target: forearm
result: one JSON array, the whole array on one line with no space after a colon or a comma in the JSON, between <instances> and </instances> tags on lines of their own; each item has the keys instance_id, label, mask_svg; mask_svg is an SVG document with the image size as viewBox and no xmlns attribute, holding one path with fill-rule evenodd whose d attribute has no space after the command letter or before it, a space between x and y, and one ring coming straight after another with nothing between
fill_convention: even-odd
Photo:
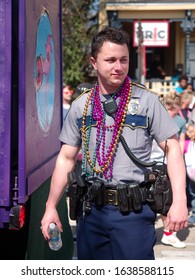
<instances>
[{"instance_id":1,"label":"forearm","mask_svg":"<svg viewBox=\"0 0 195 280\"><path fill-rule=\"evenodd\" d=\"M58 162L57 160L56 165L56 166L53 173L50 186L50 190L48 198L46 205L46 208L56 207L59 201L63 194L68 183L68 175L69 171L71 171L74 165L74 163L73 162L70 166L70 163L67 167L67 163L63 162Z\"/></svg>"},{"instance_id":2,"label":"forearm","mask_svg":"<svg viewBox=\"0 0 195 280\"><path fill-rule=\"evenodd\" d=\"M184 201L186 204L186 173L185 166L182 153L180 149L179 145L176 145L173 150L172 148L167 155L167 164L168 172L171 183L173 195L173 203L177 202L178 201Z\"/></svg>"},{"instance_id":3,"label":"forearm","mask_svg":"<svg viewBox=\"0 0 195 280\"><path fill-rule=\"evenodd\" d=\"M186 173L183 155L180 148L179 144L177 140L172 138L172 139L168 141L167 164L168 172L171 184L173 196L173 201L170 209L167 215L165 227L169 227L170 231L177 231L186 227L188 223L187 224L188 211L187 207L186 188Z\"/></svg>"},{"instance_id":4,"label":"forearm","mask_svg":"<svg viewBox=\"0 0 195 280\"><path fill-rule=\"evenodd\" d=\"M69 146L64 146L58 156L56 162L55 168L53 172L52 179L51 178L50 190L48 198L46 205L46 209L51 208L56 208L57 205L64 192L66 187L68 183L68 176L69 172L73 170L75 165L78 150ZM67 149L69 150L67 154Z\"/></svg>"}]
</instances>

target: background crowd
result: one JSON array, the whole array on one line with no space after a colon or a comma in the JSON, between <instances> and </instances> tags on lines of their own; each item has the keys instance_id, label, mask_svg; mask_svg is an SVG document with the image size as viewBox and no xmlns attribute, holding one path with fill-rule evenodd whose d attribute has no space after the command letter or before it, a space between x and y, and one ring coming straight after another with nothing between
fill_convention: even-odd
<instances>
[{"instance_id":1,"label":"background crowd","mask_svg":"<svg viewBox=\"0 0 195 280\"><path fill-rule=\"evenodd\" d=\"M188 205L190 210L189 215L188 224L195 224L195 163L194 159L195 157L194 153L195 147L195 91L189 77L182 73L178 76L178 84L173 91L163 95L160 95L161 100L167 108L170 113L170 109L175 112L174 120L177 120L180 128L183 126L183 131L180 135L180 142L184 157L186 166L186 189L188 200Z\"/></svg>"}]
</instances>

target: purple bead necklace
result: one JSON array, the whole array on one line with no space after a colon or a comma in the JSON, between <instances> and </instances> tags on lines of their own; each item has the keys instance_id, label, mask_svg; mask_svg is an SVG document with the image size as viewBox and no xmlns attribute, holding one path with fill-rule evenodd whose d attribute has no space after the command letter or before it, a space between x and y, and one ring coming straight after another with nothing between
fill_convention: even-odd
<instances>
[{"instance_id":1,"label":"purple bead necklace","mask_svg":"<svg viewBox=\"0 0 195 280\"><path fill-rule=\"evenodd\" d=\"M97 83L91 91L87 99L84 110L82 121L82 134L84 146L84 154L83 168L84 172L89 176L94 172L98 174L103 173L104 177L109 181L112 177L113 169L114 155L117 145L119 141L119 137L122 132L131 95L132 85L129 77L127 76L122 86L113 97L115 99L119 98L118 107L115 116L115 120L113 125L109 126L106 125L106 115L104 111L101 103L99 90L99 86ZM86 118L89 105L91 106L90 115L91 122L92 124L92 119L96 121L97 125L96 138L96 145L93 157L91 161L89 151L89 141L91 133L91 123L87 129L86 126ZM106 131L110 131L112 134L112 138L109 146L106 152ZM91 170L88 175L86 169L85 165L86 160L87 160ZM96 166L96 160L100 168L98 169Z\"/></svg>"}]
</instances>

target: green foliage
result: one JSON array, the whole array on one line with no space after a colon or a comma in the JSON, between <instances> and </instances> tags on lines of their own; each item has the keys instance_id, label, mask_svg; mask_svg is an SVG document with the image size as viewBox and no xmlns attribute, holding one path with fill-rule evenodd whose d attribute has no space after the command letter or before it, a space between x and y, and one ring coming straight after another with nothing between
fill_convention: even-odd
<instances>
[{"instance_id":1,"label":"green foliage","mask_svg":"<svg viewBox=\"0 0 195 280\"><path fill-rule=\"evenodd\" d=\"M66 84L70 84L74 89L79 84L85 81L89 81L89 72L91 71L90 60L90 45L92 34L94 31L95 26L93 25L88 29L90 18L90 8L93 0L63 0L62 5L62 28L63 50L63 79Z\"/></svg>"}]
</instances>

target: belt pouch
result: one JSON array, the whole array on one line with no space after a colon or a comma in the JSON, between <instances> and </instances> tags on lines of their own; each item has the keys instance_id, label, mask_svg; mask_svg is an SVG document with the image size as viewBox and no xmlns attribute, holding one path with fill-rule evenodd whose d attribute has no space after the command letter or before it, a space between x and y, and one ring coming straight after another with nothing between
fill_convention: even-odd
<instances>
[{"instance_id":1,"label":"belt pouch","mask_svg":"<svg viewBox=\"0 0 195 280\"><path fill-rule=\"evenodd\" d=\"M98 181L96 181L95 183L94 181L92 188L94 191L94 201L96 206L103 206L105 203L105 187L103 183Z\"/></svg>"},{"instance_id":2,"label":"belt pouch","mask_svg":"<svg viewBox=\"0 0 195 280\"><path fill-rule=\"evenodd\" d=\"M141 192L139 186L139 184L135 183L135 184L128 186L129 192L131 194L130 199L130 203L132 203L132 205L133 211L137 211L142 209L142 199Z\"/></svg>"},{"instance_id":3,"label":"belt pouch","mask_svg":"<svg viewBox=\"0 0 195 280\"><path fill-rule=\"evenodd\" d=\"M71 184L69 187L69 193L70 191L69 200L69 215L71 220L76 220L77 217L79 212L79 201L78 186L75 184Z\"/></svg>"},{"instance_id":4,"label":"belt pouch","mask_svg":"<svg viewBox=\"0 0 195 280\"><path fill-rule=\"evenodd\" d=\"M130 208L128 196L128 190L127 186L120 185L119 184L117 188L118 192L119 207L119 211L122 213L131 211L130 210Z\"/></svg>"}]
</instances>

